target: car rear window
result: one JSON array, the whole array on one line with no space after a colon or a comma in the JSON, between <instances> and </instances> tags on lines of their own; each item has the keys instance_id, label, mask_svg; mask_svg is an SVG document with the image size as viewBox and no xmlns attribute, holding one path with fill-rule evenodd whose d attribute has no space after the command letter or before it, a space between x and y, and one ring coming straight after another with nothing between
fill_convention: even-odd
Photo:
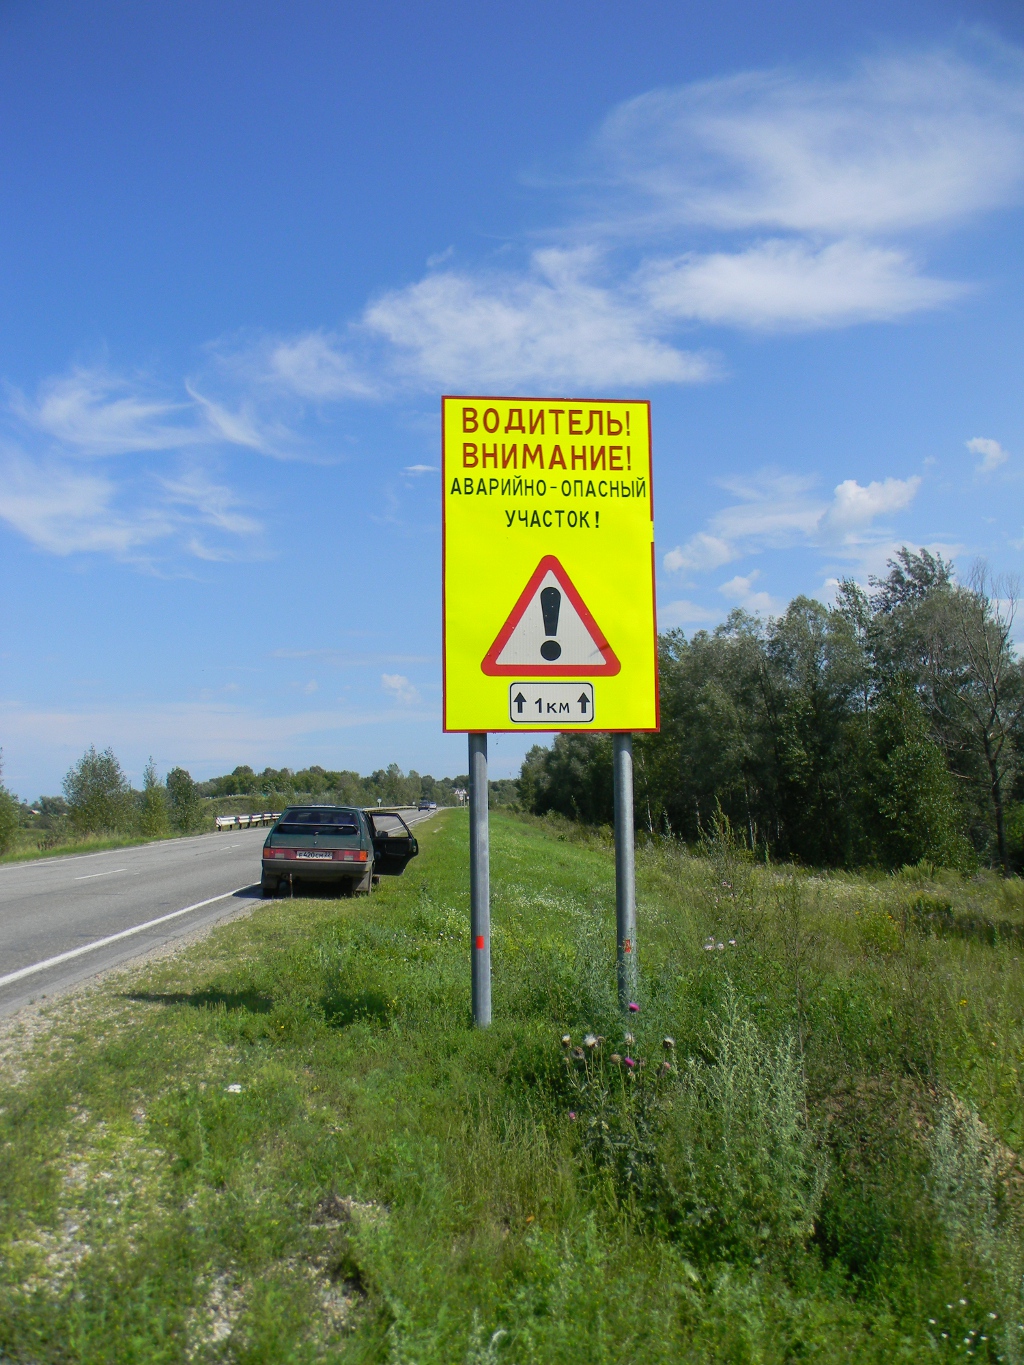
<instances>
[{"instance_id":1,"label":"car rear window","mask_svg":"<svg viewBox=\"0 0 1024 1365\"><path fill-rule=\"evenodd\" d=\"M285 812L275 832L279 834L317 834L346 835L359 833L358 817L354 811L295 808Z\"/></svg>"}]
</instances>

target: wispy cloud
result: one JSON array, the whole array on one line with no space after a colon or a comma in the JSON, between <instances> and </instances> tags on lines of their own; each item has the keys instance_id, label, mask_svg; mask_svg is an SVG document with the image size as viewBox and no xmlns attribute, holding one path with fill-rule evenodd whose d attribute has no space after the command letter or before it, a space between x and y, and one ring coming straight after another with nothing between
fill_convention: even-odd
<instances>
[{"instance_id":1,"label":"wispy cloud","mask_svg":"<svg viewBox=\"0 0 1024 1365\"><path fill-rule=\"evenodd\" d=\"M811 329L893 319L952 301L968 292L968 286L924 277L906 251L846 240L820 248L807 242L773 239L736 252L719 252L651 262L646 268L644 281L652 307L668 317L761 329L788 327Z\"/></svg>"},{"instance_id":2,"label":"wispy cloud","mask_svg":"<svg viewBox=\"0 0 1024 1365\"><path fill-rule=\"evenodd\" d=\"M840 237L869 236L939 226L1017 200L1024 182L1024 60L1019 50L976 36L958 48L868 58L838 77L814 76L790 70L756 71L641 95L619 106L605 122L595 142L595 161L603 195L612 197L606 229L673 232L698 225L731 232L772 230Z\"/></svg>"},{"instance_id":3,"label":"wispy cloud","mask_svg":"<svg viewBox=\"0 0 1024 1365\"><path fill-rule=\"evenodd\" d=\"M123 557L135 556L172 533L175 524L165 509L155 505L128 511L117 505L122 491L112 478L49 461L37 462L26 458L18 452L7 450L0 455L0 518L40 549L62 556L83 552L101 552Z\"/></svg>"},{"instance_id":4,"label":"wispy cloud","mask_svg":"<svg viewBox=\"0 0 1024 1365\"><path fill-rule=\"evenodd\" d=\"M686 599L680 599L658 606L658 620L659 630L694 624L710 623L719 619L720 613L708 609Z\"/></svg>"},{"instance_id":5,"label":"wispy cloud","mask_svg":"<svg viewBox=\"0 0 1024 1365\"><path fill-rule=\"evenodd\" d=\"M858 557L885 533L875 530L875 523L908 508L922 485L919 475L903 479L891 477L863 485L849 478L836 486L830 501L814 495L815 479L765 470L754 477L729 479L722 485L738 499L711 517L707 530L696 533L688 542L667 552L662 563L669 572L702 573L749 554L801 545L820 547L848 557ZM738 593L745 581L738 577L730 581Z\"/></svg>"},{"instance_id":6,"label":"wispy cloud","mask_svg":"<svg viewBox=\"0 0 1024 1365\"><path fill-rule=\"evenodd\" d=\"M182 398L173 400L144 378L119 375L107 368L75 366L66 374L43 379L33 397L9 388L0 423L6 433L0 445L0 518L39 548L57 554L104 553L149 564L174 552L209 561L249 557L263 527L228 483L215 479L211 471L232 451L272 453L272 447L244 407L236 411L202 396L187 381L181 384Z\"/></svg>"},{"instance_id":7,"label":"wispy cloud","mask_svg":"<svg viewBox=\"0 0 1024 1365\"><path fill-rule=\"evenodd\" d=\"M974 454L982 457L976 467L976 472L980 474L989 474L1007 462L1010 454L995 440L990 438L976 437L970 439L965 443L968 450Z\"/></svg>"}]
</instances>

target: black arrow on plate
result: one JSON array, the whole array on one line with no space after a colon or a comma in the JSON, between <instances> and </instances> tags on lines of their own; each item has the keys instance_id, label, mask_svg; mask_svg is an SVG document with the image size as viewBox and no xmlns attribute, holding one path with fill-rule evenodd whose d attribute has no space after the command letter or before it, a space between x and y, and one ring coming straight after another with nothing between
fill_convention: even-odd
<instances>
[{"instance_id":1,"label":"black arrow on plate","mask_svg":"<svg viewBox=\"0 0 1024 1365\"><path fill-rule=\"evenodd\" d=\"M583 692L578 699L578 703L580 704L582 713L586 714L589 701L587 694Z\"/></svg>"},{"instance_id":2,"label":"black arrow on plate","mask_svg":"<svg viewBox=\"0 0 1024 1365\"><path fill-rule=\"evenodd\" d=\"M520 691L514 699L518 714L522 714L523 708L525 704L526 700L522 693Z\"/></svg>"}]
</instances>

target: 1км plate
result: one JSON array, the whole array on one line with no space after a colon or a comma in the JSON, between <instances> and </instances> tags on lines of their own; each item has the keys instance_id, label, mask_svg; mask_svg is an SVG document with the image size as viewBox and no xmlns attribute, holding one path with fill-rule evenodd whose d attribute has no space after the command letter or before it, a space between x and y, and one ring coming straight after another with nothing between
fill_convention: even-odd
<instances>
[{"instance_id":1,"label":"1\u043a\u043c plate","mask_svg":"<svg viewBox=\"0 0 1024 1365\"><path fill-rule=\"evenodd\" d=\"M594 722L594 685L586 682L554 682L533 680L512 682L509 688L509 716L512 723L536 726L539 720L545 724L554 724L561 720L575 725Z\"/></svg>"}]
</instances>

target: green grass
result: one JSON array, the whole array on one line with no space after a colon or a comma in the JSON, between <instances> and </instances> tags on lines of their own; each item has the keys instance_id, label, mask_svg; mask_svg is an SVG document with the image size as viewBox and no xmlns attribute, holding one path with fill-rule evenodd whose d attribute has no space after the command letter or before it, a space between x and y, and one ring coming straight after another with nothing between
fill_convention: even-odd
<instances>
[{"instance_id":1,"label":"green grass","mask_svg":"<svg viewBox=\"0 0 1024 1365\"><path fill-rule=\"evenodd\" d=\"M194 837L196 833L212 832L214 825L209 828L184 834L178 832L155 838L138 835L104 835L77 837L70 837L49 847L43 847L40 841L46 837L46 831L27 829L18 830L15 846L0 856L0 865L61 856L69 856L138 846L185 837Z\"/></svg>"},{"instance_id":2,"label":"green grass","mask_svg":"<svg viewBox=\"0 0 1024 1365\"><path fill-rule=\"evenodd\" d=\"M631 1026L618 1018L613 995L614 908L611 852L605 840L570 827L492 813L494 1021L486 1033L470 1028L466 814L455 810L428 825L421 857L370 901L270 901L186 951L53 1010L53 1027L11 1054L0 1102L0 1352L17 1362L386 1361L399 1365L502 1362L723 1362L1021 1360L1021 1097L1024 899L1019 885L917 872L871 879L757 868L721 837L695 858L668 844L639 852L640 1011ZM568 1061L559 1037L590 1031L606 1041Z\"/></svg>"}]
</instances>

